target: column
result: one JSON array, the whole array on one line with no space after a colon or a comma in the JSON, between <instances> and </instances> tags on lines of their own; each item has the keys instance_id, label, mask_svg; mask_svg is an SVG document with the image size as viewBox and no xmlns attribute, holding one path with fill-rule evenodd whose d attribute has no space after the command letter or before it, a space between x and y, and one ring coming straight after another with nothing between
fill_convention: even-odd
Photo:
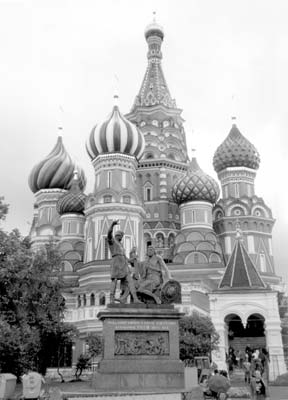
<instances>
[{"instance_id":1,"label":"column","mask_svg":"<svg viewBox=\"0 0 288 400\"><path fill-rule=\"evenodd\" d=\"M266 337L267 349L269 352L270 359L269 368L269 381L273 381L280 375L287 372L284 357L283 347L282 342L281 329L280 322L272 322L266 321Z\"/></svg>"},{"instance_id":2,"label":"column","mask_svg":"<svg viewBox=\"0 0 288 400\"><path fill-rule=\"evenodd\" d=\"M227 332L226 325L224 321L221 321L217 322L213 321L214 326L216 331L219 335L219 342L218 349L212 351L212 359L217 365L219 370L227 370L226 357L226 352Z\"/></svg>"}]
</instances>

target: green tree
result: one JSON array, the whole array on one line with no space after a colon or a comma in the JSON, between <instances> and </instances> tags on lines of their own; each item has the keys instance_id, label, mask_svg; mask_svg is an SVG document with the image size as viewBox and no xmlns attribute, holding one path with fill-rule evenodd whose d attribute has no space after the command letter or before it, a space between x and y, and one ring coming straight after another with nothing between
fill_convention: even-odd
<instances>
[{"instance_id":1,"label":"green tree","mask_svg":"<svg viewBox=\"0 0 288 400\"><path fill-rule=\"evenodd\" d=\"M4 201L4 197L0 196L0 221L3 220L5 220L6 216L7 215L9 206Z\"/></svg>"},{"instance_id":2,"label":"green tree","mask_svg":"<svg viewBox=\"0 0 288 400\"><path fill-rule=\"evenodd\" d=\"M61 263L61 259L52 243L46 246L42 251L35 253L31 252L30 239L22 238L18 230L7 233L0 230L1 255L0 260L0 371L14 373L17 377L21 376L26 369L34 369L44 374L51 359L56 354L63 343L71 343L75 334L75 328L64 323L65 303L61 293L62 289L62 283L58 274Z\"/></svg>"},{"instance_id":3,"label":"green tree","mask_svg":"<svg viewBox=\"0 0 288 400\"><path fill-rule=\"evenodd\" d=\"M191 316L185 316L179 320L179 343L180 359L187 363L193 362L195 356L210 356L212 350L217 349L219 341L219 336L215 329L210 317L197 313L193 312Z\"/></svg>"},{"instance_id":4,"label":"green tree","mask_svg":"<svg viewBox=\"0 0 288 400\"><path fill-rule=\"evenodd\" d=\"M103 338L95 333L93 334L91 334L87 337L86 342L88 346L88 353L91 359L98 356L102 355L103 349Z\"/></svg>"}]
</instances>

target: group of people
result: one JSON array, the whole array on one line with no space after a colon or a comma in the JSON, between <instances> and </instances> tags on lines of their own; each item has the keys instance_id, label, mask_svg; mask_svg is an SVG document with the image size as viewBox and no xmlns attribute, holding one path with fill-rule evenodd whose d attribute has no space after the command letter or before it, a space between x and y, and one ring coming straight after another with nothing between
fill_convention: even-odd
<instances>
[{"instance_id":1,"label":"group of people","mask_svg":"<svg viewBox=\"0 0 288 400\"><path fill-rule=\"evenodd\" d=\"M247 344L245 351L241 350L236 350L230 345L228 353L226 356L228 367L229 373L232 373L235 368L243 369L245 373L245 382L250 383L249 379L249 375L253 373L254 370L258 369L262 373L267 369L267 365L269 360L269 354L265 348L260 349L258 348L253 349Z\"/></svg>"},{"instance_id":2,"label":"group of people","mask_svg":"<svg viewBox=\"0 0 288 400\"><path fill-rule=\"evenodd\" d=\"M252 349L248 344L244 351L239 350L235 351L232 346L229 347L229 351L227 357L227 361L229 373L233 373L234 368L237 367L244 371L244 380L246 384L250 385L253 398L265 398L267 390L265 382L263 375L265 372L267 377L268 371L269 355L268 351L264 348L261 349L257 348Z\"/></svg>"}]
</instances>

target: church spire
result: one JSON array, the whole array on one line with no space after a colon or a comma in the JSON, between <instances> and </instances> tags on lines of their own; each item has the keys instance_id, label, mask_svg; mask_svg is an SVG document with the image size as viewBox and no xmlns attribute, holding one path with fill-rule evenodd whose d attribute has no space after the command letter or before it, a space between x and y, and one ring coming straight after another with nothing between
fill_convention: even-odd
<instances>
[{"instance_id":1,"label":"church spire","mask_svg":"<svg viewBox=\"0 0 288 400\"><path fill-rule=\"evenodd\" d=\"M176 108L176 102L171 96L162 70L161 63L162 56L161 47L164 37L164 32L162 27L156 22L155 13L154 14L153 22L148 25L145 30L145 36L148 46L148 51L147 56L148 60L148 64L144 78L139 92L132 108L132 113L136 107L146 107L161 104L169 108Z\"/></svg>"},{"instance_id":2,"label":"church spire","mask_svg":"<svg viewBox=\"0 0 288 400\"><path fill-rule=\"evenodd\" d=\"M243 244L243 236L240 227L239 222L236 225L236 237L235 244L234 248L227 265L225 272L219 285L219 289L243 289L248 289L252 290L257 289L265 289L266 286L260 275L257 270L252 260L249 256Z\"/></svg>"}]
</instances>

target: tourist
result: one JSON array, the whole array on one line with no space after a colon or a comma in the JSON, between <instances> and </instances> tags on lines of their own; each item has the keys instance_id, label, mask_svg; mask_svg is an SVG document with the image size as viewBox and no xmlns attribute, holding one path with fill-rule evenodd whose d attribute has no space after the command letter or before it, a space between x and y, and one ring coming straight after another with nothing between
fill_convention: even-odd
<instances>
[{"instance_id":1,"label":"tourist","mask_svg":"<svg viewBox=\"0 0 288 400\"><path fill-rule=\"evenodd\" d=\"M252 359L256 361L259 357L259 349L256 348L256 350L255 348L252 354Z\"/></svg>"},{"instance_id":2,"label":"tourist","mask_svg":"<svg viewBox=\"0 0 288 400\"><path fill-rule=\"evenodd\" d=\"M249 358L247 354L244 363L243 361L244 378L245 383L250 384L251 376L251 363L249 362Z\"/></svg>"},{"instance_id":3,"label":"tourist","mask_svg":"<svg viewBox=\"0 0 288 400\"><path fill-rule=\"evenodd\" d=\"M245 360L245 355L244 351L240 349L239 352L239 368L242 369L243 367L243 363Z\"/></svg>"},{"instance_id":4,"label":"tourist","mask_svg":"<svg viewBox=\"0 0 288 400\"><path fill-rule=\"evenodd\" d=\"M259 370L256 370L254 374L252 375L251 380L251 389L252 399L258 399L256 400L264 399L262 400L266 399L266 387Z\"/></svg>"},{"instance_id":5,"label":"tourist","mask_svg":"<svg viewBox=\"0 0 288 400\"><path fill-rule=\"evenodd\" d=\"M229 374L232 374L234 369L234 362L232 356L233 355L228 355L228 357L227 361Z\"/></svg>"},{"instance_id":6,"label":"tourist","mask_svg":"<svg viewBox=\"0 0 288 400\"><path fill-rule=\"evenodd\" d=\"M238 349L235 354L235 366L239 368L240 368L240 352Z\"/></svg>"}]
</instances>

